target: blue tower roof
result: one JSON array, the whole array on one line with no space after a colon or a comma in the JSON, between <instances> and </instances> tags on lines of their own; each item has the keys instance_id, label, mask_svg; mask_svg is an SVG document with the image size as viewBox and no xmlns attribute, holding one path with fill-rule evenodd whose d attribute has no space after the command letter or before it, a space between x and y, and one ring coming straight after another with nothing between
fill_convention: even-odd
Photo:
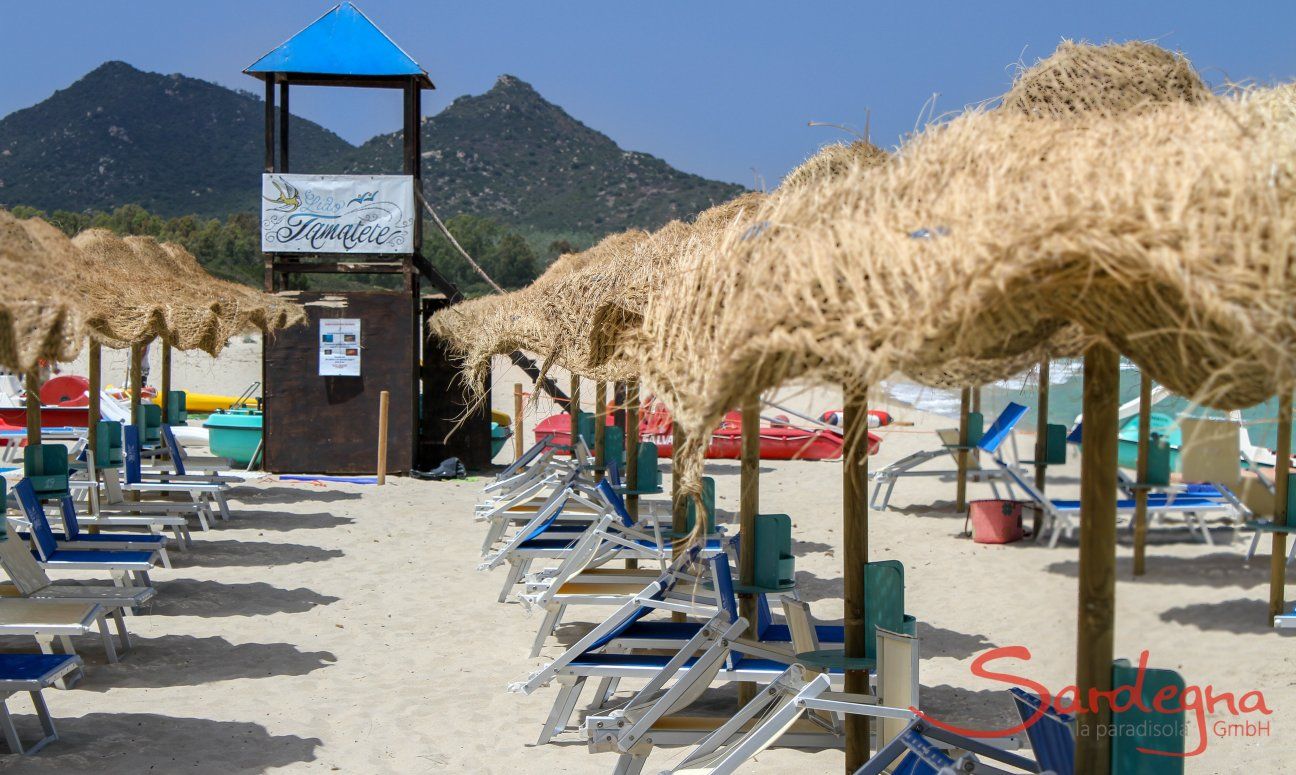
<instances>
[{"instance_id":1,"label":"blue tower roof","mask_svg":"<svg viewBox=\"0 0 1296 775\"><path fill-rule=\"evenodd\" d=\"M288 40L259 59L243 72L263 80L278 74L290 74L294 82L340 83L349 81L374 86L404 84L413 76L423 88L434 88L426 72L351 2L342 2Z\"/></svg>"}]
</instances>

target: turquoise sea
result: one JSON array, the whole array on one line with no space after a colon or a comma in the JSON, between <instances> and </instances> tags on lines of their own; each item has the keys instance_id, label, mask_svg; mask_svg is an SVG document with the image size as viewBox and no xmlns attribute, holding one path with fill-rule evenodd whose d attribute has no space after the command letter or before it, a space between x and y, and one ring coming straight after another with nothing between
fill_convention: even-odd
<instances>
[{"instance_id":1,"label":"turquoise sea","mask_svg":"<svg viewBox=\"0 0 1296 775\"><path fill-rule=\"evenodd\" d=\"M1050 371L1049 421L1070 426L1082 410L1082 366L1079 360L1053 361ZM1007 402L1013 401L1029 407L1030 411L1023 420L1021 428L1034 428L1037 398L1038 371L1020 377L982 387L982 410L988 424ZM897 400L925 411L956 418L959 412L959 392L921 386L896 380L885 384L883 389ZM1254 444L1272 449L1276 446L1276 398L1243 410L1242 417ZM1190 405L1189 400L1172 395L1156 404L1154 411L1175 415L1186 413L1190 416L1225 417L1224 413ZM1138 399L1140 376L1137 367L1131 363L1122 361L1119 403Z\"/></svg>"}]
</instances>

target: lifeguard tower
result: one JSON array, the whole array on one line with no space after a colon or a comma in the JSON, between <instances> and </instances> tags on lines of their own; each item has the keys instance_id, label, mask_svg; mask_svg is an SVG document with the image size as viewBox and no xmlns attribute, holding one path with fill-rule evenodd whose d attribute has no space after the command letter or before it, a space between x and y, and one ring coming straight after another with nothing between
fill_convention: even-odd
<instances>
[{"instance_id":1,"label":"lifeguard tower","mask_svg":"<svg viewBox=\"0 0 1296 775\"><path fill-rule=\"evenodd\" d=\"M490 463L489 406L475 413L448 439L468 403L442 344L426 340L426 319L436 310L461 299L460 291L423 257L420 123L422 90L435 88L427 73L354 5L344 1L243 71L265 82L265 156L261 201L265 291L290 294L309 311L309 326L285 330L264 344L264 466L270 472L369 473L376 469L379 392L390 391L388 470L394 472L433 467L446 457L457 456L471 469ZM289 102L291 86L385 88L403 91L403 168L400 175L313 175L290 171ZM400 290L329 291L291 290L293 276L322 274L398 276Z\"/></svg>"}]
</instances>

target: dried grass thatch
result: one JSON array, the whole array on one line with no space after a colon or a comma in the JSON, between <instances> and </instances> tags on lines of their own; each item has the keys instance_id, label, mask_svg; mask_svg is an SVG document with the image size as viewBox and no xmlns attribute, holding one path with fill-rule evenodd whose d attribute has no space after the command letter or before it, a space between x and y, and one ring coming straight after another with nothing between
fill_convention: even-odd
<instances>
[{"instance_id":1,"label":"dried grass thatch","mask_svg":"<svg viewBox=\"0 0 1296 775\"><path fill-rule=\"evenodd\" d=\"M306 319L301 308L268 295L212 277L202 269L195 258L180 246L160 243L155 238L138 236L122 237L103 229L91 229L76 236L71 243L80 252L80 264L93 281L84 283L81 292L91 300L94 312L88 323L91 334L108 347L123 347L159 339L180 350L198 349L216 356L231 336L257 329L266 333Z\"/></svg>"},{"instance_id":2,"label":"dried grass thatch","mask_svg":"<svg viewBox=\"0 0 1296 775\"><path fill-rule=\"evenodd\" d=\"M1179 103L1199 103L1213 99L1210 91L1185 57L1149 43L1134 41L1118 44L1093 45L1064 40L1050 56L1029 68L1024 68L1010 90L1001 100L1001 110L1036 118L1090 118L1096 115L1133 113Z\"/></svg>"},{"instance_id":3,"label":"dried grass thatch","mask_svg":"<svg viewBox=\"0 0 1296 775\"><path fill-rule=\"evenodd\" d=\"M35 368L40 360L65 361L75 358L84 339L84 328L88 312L86 303L74 290L74 265L68 261L71 249L66 237L44 221L18 219L0 209L0 273L5 279L0 295L0 367L23 374Z\"/></svg>"},{"instance_id":4,"label":"dried grass thatch","mask_svg":"<svg viewBox=\"0 0 1296 775\"><path fill-rule=\"evenodd\" d=\"M1296 375L1296 289L1290 264L1296 254L1296 179L1286 165L1296 151L1293 123L1272 119L1247 102L1166 105L1154 112L1062 123L977 112L926 130L889 163L781 198L761 217L769 224L758 236L734 232L659 298L671 305L664 329L645 331L642 358L678 359L661 370L690 379L676 390L676 418L700 436L742 397L799 376L866 386L897 372L927 374L966 384L1010 375L1070 324L1125 354L1169 389L1222 409L1251 405L1290 385ZM708 342L702 353L680 355L675 344Z\"/></svg>"}]
</instances>

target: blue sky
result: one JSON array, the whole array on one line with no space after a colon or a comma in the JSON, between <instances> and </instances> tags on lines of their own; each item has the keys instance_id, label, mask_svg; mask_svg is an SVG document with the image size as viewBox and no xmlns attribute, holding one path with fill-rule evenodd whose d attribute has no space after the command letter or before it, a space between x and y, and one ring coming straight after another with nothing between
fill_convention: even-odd
<instances>
[{"instance_id":1,"label":"blue sky","mask_svg":"<svg viewBox=\"0 0 1296 775\"><path fill-rule=\"evenodd\" d=\"M868 116L873 140L888 147L916 125L934 97L938 113L996 96L1010 85L1014 63L1045 57L1062 37L1095 41L1145 39L1185 52L1209 80L1286 80L1296 77L1296 3L1144 2L787 2L708 0L636 2L357 0L358 5L429 71L439 90L425 97L425 111L433 114L461 94L483 92L501 72L519 76L579 119L630 149L652 153L687 171L750 185L760 178L771 184L825 142L850 137L836 129L806 126L811 120L841 123L862 130ZM33 104L107 59L121 59L145 70L180 73L251 91L260 86L240 70L331 7L330 2L223 0L134 0L125 3L83 2L6 3L0 115ZM395 94L302 88L293 94L293 110L356 142L399 126L399 105Z\"/></svg>"}]
</instances>

